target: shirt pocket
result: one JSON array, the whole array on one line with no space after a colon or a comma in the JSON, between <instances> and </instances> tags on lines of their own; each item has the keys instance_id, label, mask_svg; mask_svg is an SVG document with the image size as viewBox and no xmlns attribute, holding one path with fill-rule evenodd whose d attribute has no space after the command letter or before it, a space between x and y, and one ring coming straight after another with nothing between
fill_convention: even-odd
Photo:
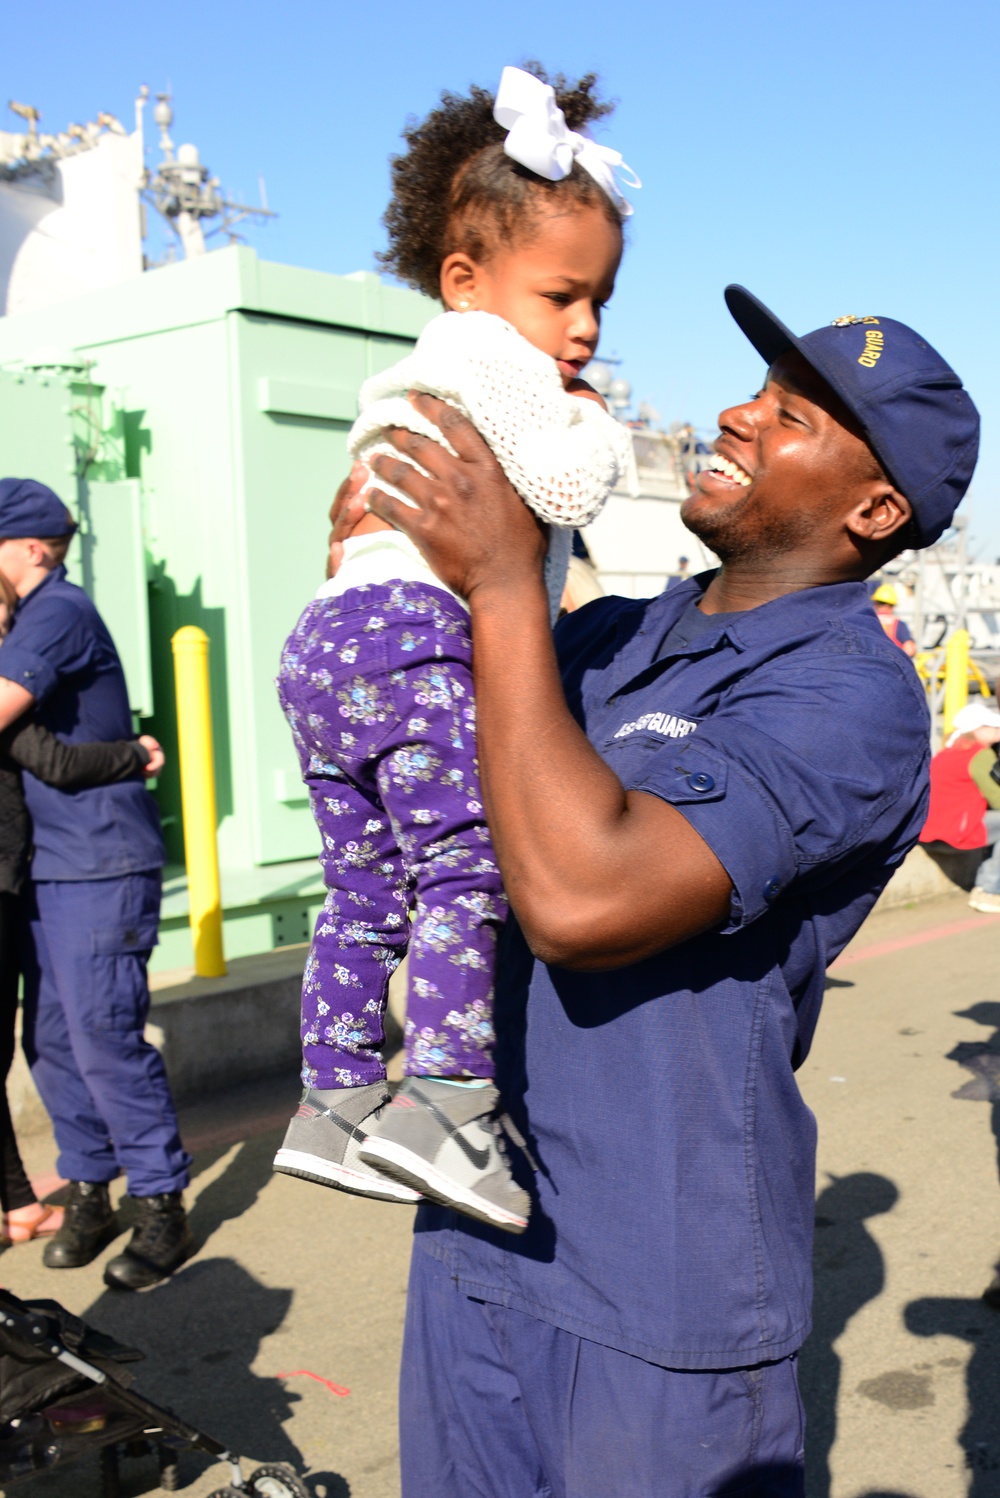
<instances>
[{"instance_id":1,"label":"shirt pocket","mask_svg":"<svg viewBox=\"0 0 1000 1498\"><path fill-rule=\"evenodd\" d=\"M610 739L598 751L626 789L646 790L676 805L707 803L723 799L726 794L728 771L726 763L717 756L703 753L690 738L674 741L646 733L638 733L623 739Z\"/></svg>"}]
</instances>

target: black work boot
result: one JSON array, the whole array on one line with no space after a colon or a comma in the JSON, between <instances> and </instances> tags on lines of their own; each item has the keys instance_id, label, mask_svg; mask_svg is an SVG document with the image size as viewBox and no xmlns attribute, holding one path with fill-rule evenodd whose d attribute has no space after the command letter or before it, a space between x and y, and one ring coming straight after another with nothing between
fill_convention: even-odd
<instances>
[{"instance_id":1,"label":"black work boot","mask_svg":"<svg viewBox=\"0 0 1000 1498\"><path fill-rule=\"evenodd\" d=\"M138 1215L131 1239L124 1251L109 1262L104 1270L104 1283L111 1288L136 1290L150 1286L168 1277L194 1252L196 1246L183 1204L182 1193L178 1192L134 1198L138 1209Z\"/></svg>"},{"instance_id":2,"label":"black work boot","mask_svg":"<svg viewBox=\"0 0 1000 1498\"><path fill-rule=\"evenodd\" d=\"M65 1207L63 1224L43 1249L44 1266L55 1269L81 1267L90 1263L117 1234L119 1227L116 1215L111 1206L107 1183L70 1182L70 1195Z\"/></svg>"}]
</instances>

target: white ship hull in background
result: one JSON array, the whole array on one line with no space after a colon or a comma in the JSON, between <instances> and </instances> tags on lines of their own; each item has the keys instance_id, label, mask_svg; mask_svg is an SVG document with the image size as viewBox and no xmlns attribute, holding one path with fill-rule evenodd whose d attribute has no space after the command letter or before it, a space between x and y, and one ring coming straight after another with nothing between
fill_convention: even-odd
<instances>
[{"instance_id":1,"label":"white ship hull in background","mask_svg":"<svg viewBox=\"0 0 1000 1498\"><path fill-rule=\"evenodd\" d=\"M582 534L604 593L630 597L651 597L662 591L670 577L694 574L716 565L716 558L683 526L679 510L691 491L694 475L711 457L711 446L688 424L676 422L668 432L659 426L659 414L644 402L639 405L637 419L626 420L633 396L628 381L614 376L610 361L600 355L585 370L585 377L604 398L612 412L631 429L640 493L633 497L622 486L613 492L599 516Z\"/></svg>"},{"instance_id":2,"label":"white ship hull in background","mask_svg":"<svg viewBox=\"0 0 1000 1498\"><path fill-rule=\"evenodd\" d=\"M640 491L635 499L622 489L615 490L596 519L582 534L605 592L630 597L651 597L663 590L669 577L696 573L716 565L716 559L682 523L679 510L690 492L688 477L708 453L704 444L697 442L690 428L682 427L673 432L663 432L641 424L632 428Z\"/></svg>"},{"instance_id":3,"label":"white ship hull in background","mask_svg":"<svg viewBox=\"0 0 1000 1498\"><path fill-rule=\"evenodd\" d=\"M101 116L98 123L55 137L38 135L36 112L24 110L30 128L23 135L0 131L0 315L25 312L140 275L144 266L139 192L143 184L143 146L141 130L128 134L112 116Z\"/></svg>"},{"instance_id":4,"label":"white ship hull in background","mask_svg":"<svg viewBox=\"0 0 1000 1498\"><path fill-rule=\"evenodd\" d=\"M187 258L206 253L206 238L213 234L239 241L238 226L248 220L265 220L276 216L267 207L261 179L262 204L257 207L230 200L201 161L196 147L185 143L175 150L169 131L174 119L169 94L159 94L152 114L159 131L160 162L153 172L146 168L142 118L149 92L144 86L136 100L135 129L130 135L115 117L104 112L86 126L72 125L56 136L39 132L40 113L35 107L11 102L10 108L26 122L24 132L0 132L0 315L25 312L130 279L180 256ZM170 235L162 259L144 249L146 235L145 204L153 208Z\"/></svg>"}]
</instances>

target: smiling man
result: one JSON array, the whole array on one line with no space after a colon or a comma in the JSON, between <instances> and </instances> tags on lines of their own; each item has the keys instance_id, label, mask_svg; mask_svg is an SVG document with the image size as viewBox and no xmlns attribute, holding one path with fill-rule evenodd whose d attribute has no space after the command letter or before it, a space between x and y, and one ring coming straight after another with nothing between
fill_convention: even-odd
<instances>
[{"instance_id":1,"label":"smiling man","mask_svg":"<svg viewBox=\"0 0 1000 1498\"><path fill-rule=\"evenodd\" d=\"M489 823L512 909L497 980L498 1084L538 1163L530 1229L517 1241L427 1206L418 1215L401 1383L404 1497L689 1498L802 1494L803 1426L795 1356L809 1329L816 1127L794 1081L818 1021L825 968L849 940L917 836L926 810L929 722L921 685L874 615L863 580L903 547L929 545L946 529L975 468L979 419L957 376L917 333L890 318L848 318L798 339L742 287L726 290L734 318L771 367L759 395L722 413L715 460L684 507L684 522L720 556L719 570L676 583L655 600L599 599L562 622L553 649L541 576L543 536L476 434L455 412L426 396L415 402L443 428L457 455L405 431L392 440L427 472L383 456L372 465L420 508L375 494L371 508L413 537L441 578L471 606L481 762Z\"/></svg>"}]
</instances>

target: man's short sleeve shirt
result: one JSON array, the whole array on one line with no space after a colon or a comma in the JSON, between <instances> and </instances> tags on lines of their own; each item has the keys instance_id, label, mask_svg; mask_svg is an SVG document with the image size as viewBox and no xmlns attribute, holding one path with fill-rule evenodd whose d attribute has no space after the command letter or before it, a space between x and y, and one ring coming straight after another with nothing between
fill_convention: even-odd
<instances>
[{"instance_id":1,"label":"man's short sleeve shirt","mask_svg":"<svg viewBox=\"0 0 1000 1498\"><path fill-rule=\"evenodd\" d=\"M926 812L930 730L923 692L910 663L884 634L861 583L809 589L738 615L689 617L708 579L684 580L653 601L598 600L564 621L557 636L567 699L591 742L628 789L654 795L677 807L713 850L733 882L726 926L619 971L575 974L534 962L513 922L505 934L497 980L498 1085L538 1159L536 1204L527 1234L516 1240L421 1209L417 1243L447 1260L466 1293L519 1308L576 1334L667 1366L693 1369L744 1366L787 1355L802 1343L809 1325L816 1130L793 1077L809 1048L821 1003L825 968L852 936L919 832Z\"/></svg>"},{"instance_id":2,"label":"man's short sleeve shirt","mask_svg":"<svg viewBox=\"0 0 1000 1498\"><path fill-rule=\"evenodd\" d=\"M125 679L115 647L99 614L83 590L68 582L64 567L54 570L18 604L11 631L0 647L0 675L24 687L36 700L38 721L70 744L128 738L134 735ZM33 828L34 852L31 873L34 880L72 880L106 878L161 867L165 858L156 804L140 779L71 792L56 790L25 771L22 781Z\"/></svg>"}]
</instances>

